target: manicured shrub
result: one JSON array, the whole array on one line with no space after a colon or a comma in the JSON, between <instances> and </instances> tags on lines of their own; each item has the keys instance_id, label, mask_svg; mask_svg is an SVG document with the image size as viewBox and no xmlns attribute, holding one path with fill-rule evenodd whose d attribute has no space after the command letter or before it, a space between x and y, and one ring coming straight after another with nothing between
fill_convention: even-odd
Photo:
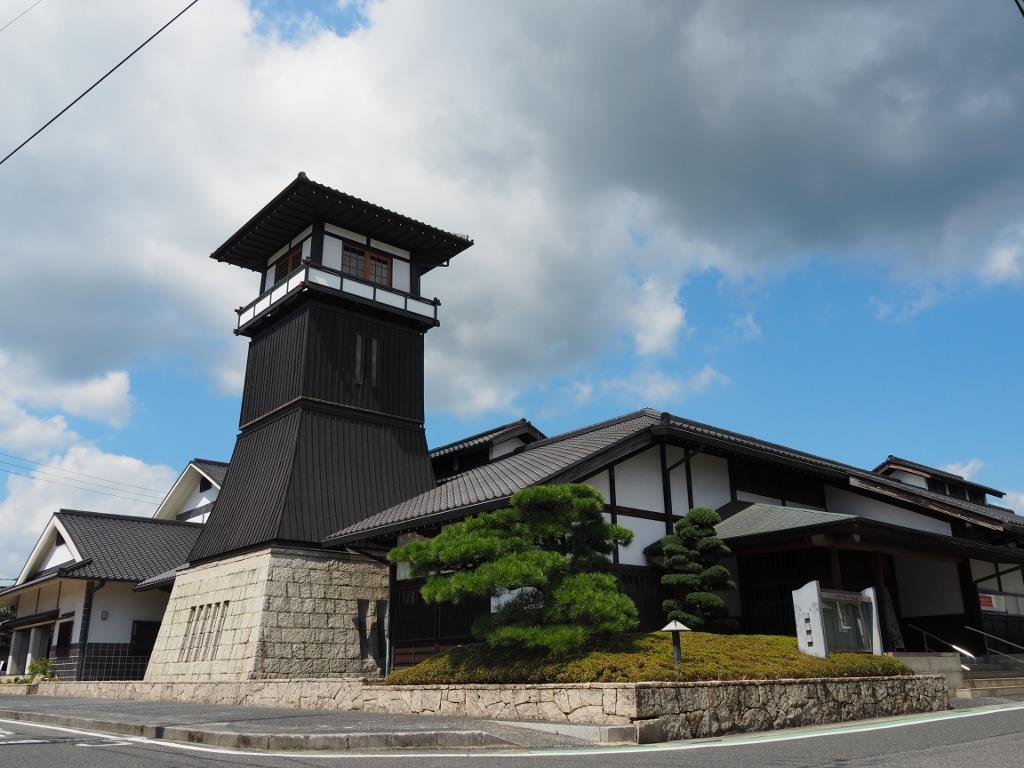
<instances>
[{"instance_id":1,"label":"manicured shrub","mask_svg":"<svg viewBox=\"0 0 1024 768\"><path fill-rule=\"evenodd\" d=\"M713 527L722 520L715 510L697 506L676 522L673 532L661 540L667 573L662 576L662 584L678 593L679 597L666 600L663 605L669 620L678 620L693 630L732 631L736 629L736 622L728 617L728 609L724 601L715 591L736 589L731 574L720 562L731 553L729 549L716 535Z\"/></svg>"},{"instance_id":2,"label":"manicured shrub","mask_svg":"<svg viewBox=\"0 0 1024 768\"><path fill-rule=\"evenodd\" d=\"M532 486L513 495L507 508L474 516L444 528L437 537L412 541L389 552L391 562L409 561L414 576L427 578L421 592L425 601L458 603L469 597L499 597L503 603L493 612L480 616L473 625L473 634L492 648L559 656L575 654L596 638L636 630L638 612L629 597L620 592L611 570L610 556L616 544L629 544L633 532L605 521L603 497L590 486L579 484Z\"/></svg>"}]
</instances>

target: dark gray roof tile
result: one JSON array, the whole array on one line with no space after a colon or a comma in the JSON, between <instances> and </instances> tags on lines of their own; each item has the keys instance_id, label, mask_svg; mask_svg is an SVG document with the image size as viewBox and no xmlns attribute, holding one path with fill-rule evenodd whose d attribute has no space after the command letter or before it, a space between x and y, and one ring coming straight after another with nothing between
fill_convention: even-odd
<instances>
[{"instance_id":1,"label":"dark gray roof tile","mask_svg":"<svg viewBox=\"0 0 1024 768\"><path fill-rule=\"evenodd\" d=\"M202 528L199 524L71 510L62 510L54 515L67 531L83 560L61 569L62 574L71 577L131 581L138 582L186 562Z\"/></svg>"}]
</instances>

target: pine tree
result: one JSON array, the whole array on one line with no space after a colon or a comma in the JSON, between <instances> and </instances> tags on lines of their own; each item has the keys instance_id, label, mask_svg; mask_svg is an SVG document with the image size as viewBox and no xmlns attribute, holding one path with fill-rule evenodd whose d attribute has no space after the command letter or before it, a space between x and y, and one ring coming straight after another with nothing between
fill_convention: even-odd
<instances>
[{"instance_id":1,"label":"pine tree","mask_svg":"<svg viewBox=\"0 0 1024 768\"><path fill-rule=\"evenodd\" d=\"M679 597L664 601L663 606L670 620L678 620L693 630L724 631L735 629L735 621L728 617L728 609L723 599L714 591L736 589L731 574L721 561L732 552L715 534L714 526L722 520L713 509L698 507L691 510L675 524L674 532L661 540L667 573L662 576L662 584L673 589Z\"/></svg>"},{"instance_id":2,"label":"pine tree","mask_svg":"<svg viewBox=\"0 0 1024 768\"><path fill-rule=\"evenodd\" d=\"M616 544L629 544L633 532L605 521L603 497L588 485L576 484L527 487L513 495L507 508L480 514L449 526L432 539L418 539L392 550L388 556L391 562L409 561L413 577L427 577L421 593L427 603L445 602L458 603L466 597L501 597L501 605L492 613L479 617L473 625L473 634L493 648L512 648L563 656L581 650L595 637L634 630L637 625L637 610L629 597L619 591L609 558Z\"/></svg>"}]
</instances>

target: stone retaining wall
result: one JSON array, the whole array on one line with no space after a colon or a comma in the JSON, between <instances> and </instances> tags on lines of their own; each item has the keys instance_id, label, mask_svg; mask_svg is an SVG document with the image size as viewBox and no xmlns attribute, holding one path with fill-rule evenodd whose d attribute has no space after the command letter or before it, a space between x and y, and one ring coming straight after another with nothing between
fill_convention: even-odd
<instances>
[{"instance_id":1,"label":"stone retaining wall","mask_svg":"<svg viewBox=\"0 0 1024 768\"><path fill-rule=\"evenodd\" d=\"M39 684L38 695L210 703L216 704L433 715L605 725L636 725L640 742L644 742L748 732L948 709L948 694L943 676L930 676L690 683L388 686L364 681L336 679L260 680L237 682L140 683L136 682L52 682Z\"/></svg>"}]
</instances>

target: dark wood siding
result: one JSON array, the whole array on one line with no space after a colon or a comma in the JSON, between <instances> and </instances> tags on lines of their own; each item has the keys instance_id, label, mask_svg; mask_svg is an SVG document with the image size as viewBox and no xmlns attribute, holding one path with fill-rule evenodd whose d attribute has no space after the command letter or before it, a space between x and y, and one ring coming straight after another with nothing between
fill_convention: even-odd
<instances>
[{"instance_id":1,"label":"dark wood siding","mask_svg":"<svg viewBox=\"0 0 1024 768\"><path fill-rule=\"evenodd\" d=\"M427 452L423 429L390 426L321 412L304 412L292 469L292 479L285 502L285 510L278 536L285 540L316 541L405 499L433 487L433 475Z\"/></svg>"},{"instance_id":2,"label":"dark wood siding","mask_svg":"<svg viewBox=\"0 0 1024 768\"><path fill-rule=\"evenodd\" d=\"M316 399L394 415L423 422L423 335L417 330L319 303L310 304L308 352L305 358L305 395ZM356 371L357 343L361 343L361 372ZM376 375L371 370L374 362L373 345L376 345Z\"/></svg>"},{"instance_id":3,"label":"dark wood siding","mask_svg":"<svg viewBox=\"0 0 1024 768\"><path fill-rule=\"evenodd\" d=\"M297 409L238 436L229 469L215 506L190 556L190 561L199 560L276 538L285 493L289 481L302 412Z\"/></svg>"},{"instance_id":4,"label":"dark wood siding","mask_svg":"<svg viewBox=\"0 0 1024 768\"><path fill-rule=\"evenodd\" d=\"M291 314L269 327L250 342L247 363L240 420L240 424L244 425L266 414L299 396L302 388L302 360L308 321L308 314L301 310Z\"/></svg>"}]
</instances>

